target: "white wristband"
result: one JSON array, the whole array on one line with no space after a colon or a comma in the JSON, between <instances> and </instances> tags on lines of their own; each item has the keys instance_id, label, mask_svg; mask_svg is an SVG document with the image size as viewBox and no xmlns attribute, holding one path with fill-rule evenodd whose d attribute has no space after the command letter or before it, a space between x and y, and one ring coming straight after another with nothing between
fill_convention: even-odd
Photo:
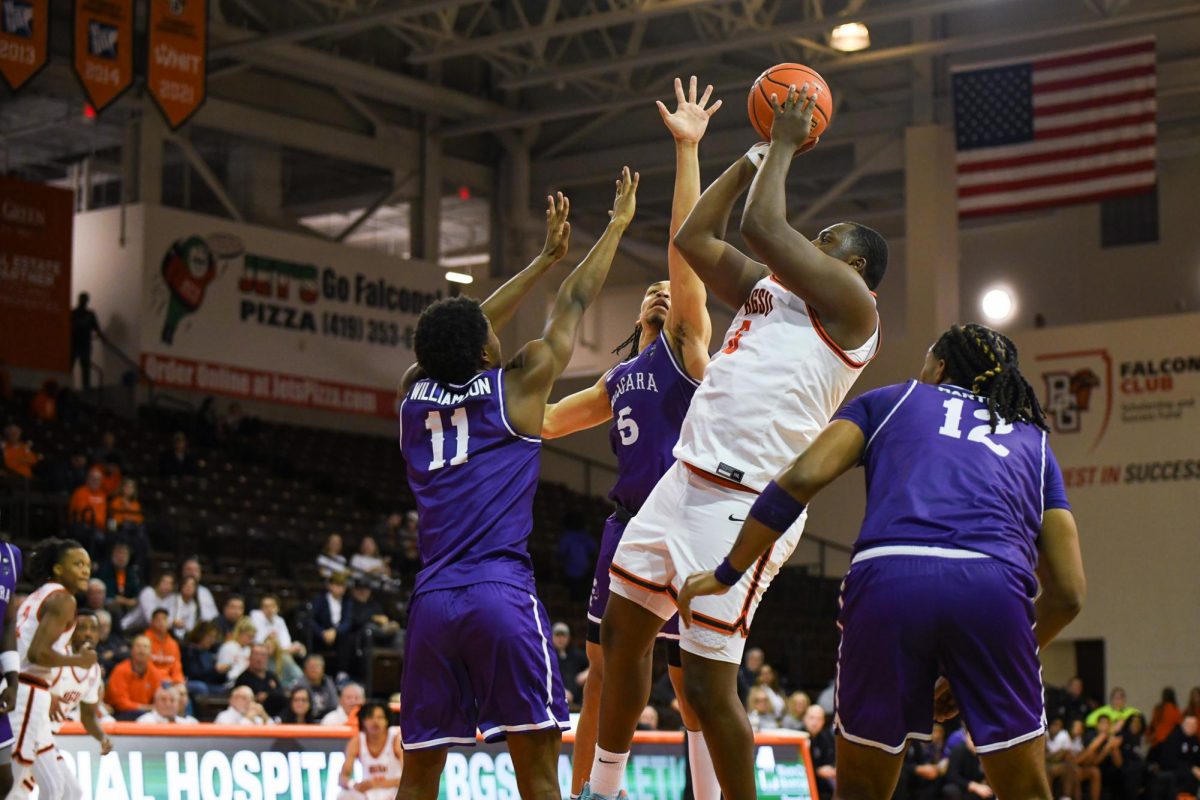
<instances>
[{"instance_id":1,"label":"white wristband","mask_svg":"<svg viewBox=\"0 0 1200 800\"><path fill-rule=\"evenodd\" d=\"M760 142L751 147L746 153L746 157L757 170L760 167L767 154L769 143L764 142Z\"/></svg>"},{"instance_id":2,"label":"white wristband","mask_svg":"<svg viewBox=\"0 0 1200 800\"><path fill-rule=\"evenodd\" d=\"M12 672L20 672L20 659L17 651L8 651L0 652L0 676Z\"/></svg>"}]
</instances>

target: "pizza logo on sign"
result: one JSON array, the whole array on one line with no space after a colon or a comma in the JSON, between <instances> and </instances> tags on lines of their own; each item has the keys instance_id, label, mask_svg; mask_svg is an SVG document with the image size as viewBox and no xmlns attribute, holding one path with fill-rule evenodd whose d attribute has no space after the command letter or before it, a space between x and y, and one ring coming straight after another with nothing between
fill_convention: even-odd
<instances>
[{"instance_id":1,"label":"pizza logo on sign","mask_svg":"<svg viewBox=\"0 0 1200 800\"><path fill-rule=\"evenodd\" d=\"M240 240L228 234L213 234L206 237L193 235L176 241L169 247L163 258L160 271L163 283L170 295L160 339L164 344L171 345L179 325L185 317L199 310L203 302L207 288L224 270L230 260L240 257L244 251Z\"/></svg>"},{"instance_id":2,"label":"pizza logo on sign","mask_svg":"<svg viewBox=\"0 0 1200 800\"><path fill-rule=\"evenodd\" d=\"M1112 362L1106 349L1068 353L1038 355L1036 361L1052 362L1056 368L1043 370L1042 376L1045 393L1042 399L1043 408L1054 432L1060 434L1076 434L1097 429L1093 444L1093 449L1106 432L1112 405Z\"/></svg>"}]
</instances>

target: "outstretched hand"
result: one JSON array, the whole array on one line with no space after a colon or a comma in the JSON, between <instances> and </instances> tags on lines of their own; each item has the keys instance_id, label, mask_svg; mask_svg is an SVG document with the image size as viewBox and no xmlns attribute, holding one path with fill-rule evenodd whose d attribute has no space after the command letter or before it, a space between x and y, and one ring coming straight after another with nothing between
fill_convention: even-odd
<instances>
[{"instance_id":1,"label":"outstretched hand","mask_svg":"<svg viewBox=\"0 0 1200 800\"><path fill-rule=\"evenodd\" d=\"M631 173L627 166L623 168L621 178L616 181L616 194L612 209L609 213L611 221L626 226L632 221L636 210L636 192L640 176L637 172Z\"/></svg>"},{"instance_id":2,"label":"outstretched hand","mask_svg":"<svg viewBox=\"0 0 1200 800\"><path fill-rule=\"evenodd\" d=\"M690 78L688 94L685 96L681 79L676 77L674 84L677 103L676 112L669 112L665 104L660 101L656 101L660 114L675 140L679 142L698 143L705 133L709 120L722 105L722 101L718 100L709 107L705 108L713 91L713 85L707 85L702 96L697 101L697 78L693 74Z\"/></svg>"},{"instance_id":3,"label":"outstretched hand","mask_svg":"<svg viewBox=\"0 0 1200 800\"><path fill-rule=\"evenodd\" d=\"M566 254L569 246L570 226L568 219L570 207L569 198L559 192L555 195L547 196L548 202L546 216L547 233L542 253L546 257L556 261L562 259Z\"/></svg>"},{"instance_id":4,"label":"outstretched hand","mask_svg":"<svg viewBox=\"0 0 1200 800\"><path fill-rule=\"evenodd\" d=\"M772 140L798 147L806 145L810 136L813 124L812 119L820 87L804 83L798 91L795 85L790 86L787 95L781 103L776 94L771 93L770 102L775 115L771 132Z\"/></svg>"},{"instance_id":5,"label":"outstretched hand","mask_svg":"<svg viewBox=\"0 0 1200 800\"><path fill-rule=\"evenodd\" d=\"M692 618L691 603L694 597L709 595L721 595L729 591L731 587L724 584L717 580L714 571L707 571L693 574L687 578L677 597L677 606L680 618L688 626L692 626Z\"/></svg>"}]
</instances>

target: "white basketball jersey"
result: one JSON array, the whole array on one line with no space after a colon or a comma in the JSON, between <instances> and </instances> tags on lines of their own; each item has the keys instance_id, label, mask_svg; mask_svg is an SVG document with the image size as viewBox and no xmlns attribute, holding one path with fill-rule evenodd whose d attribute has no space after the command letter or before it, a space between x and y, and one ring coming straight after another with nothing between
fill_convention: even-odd
<instances>
[{"instance_id":1,"label":"white basketball jersey","mask_svg":"<svg viewBox=\"0 0 1200 800\"><path fill-rule=\"evenodd\" d=\"M722 349L714 355L693 398L674 451L676 458L704 471L759 492L811 443L835 413L862 370L878 351L879 328L858 348L845 352L826 334L814 310L770 275L759 281L733 320Z\"/></svg>"},{"instance_id":2,"label":"white basketball jersey","mask_svg":"<svg viewBox=\"0 0 1200 800\"><path fill-rule=\"evenodd\" d=\"M67 592L64 586L54 581L42 586L28 596L19 608L16 625L17 650L20 661L20 672L25 675L37 677L49 683L56 677L57 669L34 664L28 659L28 653L41 619L44 602L52 595L59 592ZM73 621L52 645L53 650L65 655L69 653L69 643L75 626Z\"/></svg>"},{"instance_id":3,"label":"white basketball jersey","mask_svg":"<svg viewBox=\"0 0 1200 800\"><path fill-rule=\"evenodd\" d=\"M386 742L381 752L377 755L372 754L367 743L366 733L359 733L359 749L358 760L362 768L363 779L373 778L396 779L400 778L402 773L402 761L396 754L396 741L400 734L400 727L388 727ZM396 790L392 789L382 790L389 798L394 797ZM372 790L372 797L374 792L380 790Z\"/></svg>"},{"instance_id":4,"label":"white basketball jersey","mask_svg":"<svg viewBox=\"0 0 1200 800\"><path fill-rule=\"evenodd\" d=\"M102 675L100 666L96 664L87 669L64 667L56 671L57 677L51 683L51 692L60 698L60 707L70 720L79 721L79 704L84 703L92 705L99 703L102 683ZM56 734L62 726L63 722L51 722L51 730Z\"/></svg>"}]
</instances>

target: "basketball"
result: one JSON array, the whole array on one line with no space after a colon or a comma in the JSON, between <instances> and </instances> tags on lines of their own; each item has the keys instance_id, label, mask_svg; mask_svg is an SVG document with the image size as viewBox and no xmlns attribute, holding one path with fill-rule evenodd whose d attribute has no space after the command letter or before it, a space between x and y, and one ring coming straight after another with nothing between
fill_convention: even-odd
<instances>
[{"instance_id":1,"label":"basketball","mask_svg":"<svg viewBox=\"0 0 1200 800\"><path fill-rule=\"evenodd\" d=\"M807 66L794 63L780 63L766 70L754 82L748 95L748 114L752 125L763 140L770 141L774 116L770 98L774 93L781 104L786 97L790 86L795 85L798 91L805 83L816 84L820 89L813 114L810 138L822 135L831 121L833 112L833 99L828 85L818 72Z\"/></svg>"}]
</instances>

